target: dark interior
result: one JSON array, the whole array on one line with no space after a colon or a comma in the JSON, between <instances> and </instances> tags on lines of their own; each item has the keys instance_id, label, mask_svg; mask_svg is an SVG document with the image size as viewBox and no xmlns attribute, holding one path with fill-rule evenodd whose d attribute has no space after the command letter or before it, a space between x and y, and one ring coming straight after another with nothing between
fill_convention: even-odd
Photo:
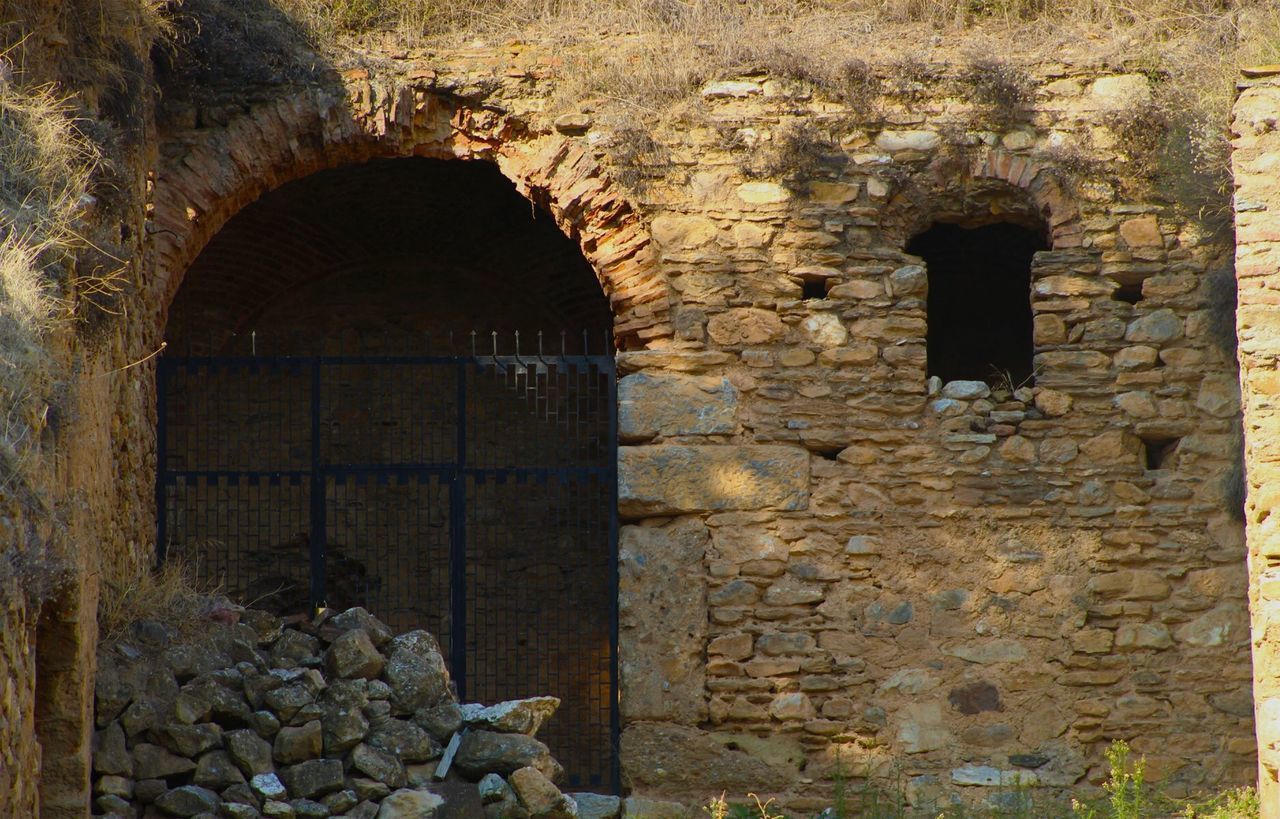
<instances>
[{"instance_id":1,"label":"dark interior","mask_svg":"<svg viewBox=\"0 0 1280 819\"><path fill-rule=\"evenodd\" d=\"M170 312L167 340L174 351L200 353L248 352L252 334L257 352L304 353L321 341L346 337L346 348L357 338L368 348L376 338L395 338L405 352L422 352L429 333L436 351L451 333L461 347L469 348L472 330L483 343L496 330L509 350L515 330L522 333L523 352L536 351L536 334L543 330L547 352L559 352L562 330L573 353L581 350L583 330L589 333L591 353L601 353L612 324L610 306L592 269L573 240L563 234L549 213L522 196L494 163L405 157L328 169L284 185L243 209L216 234L188 271Z\"/></svg>"},{"instance_id":2,"label":"dark interior","mask_svg":"<svg viewBox=\"0 0 1280 819\"><path fill-rule=\"evenodd\" d=\"M1033 254L1048 248L1041 233L1015 224L1000 223L970 228L939 222L914 238L907 246L907 252L921 257L927 266L929 286L927 317L928 374L947 382L957 380L979 380L994 384L1009 380L1014 387L1032 384L1033 350L1030 272Z\"/></svg>"}]
</instances>

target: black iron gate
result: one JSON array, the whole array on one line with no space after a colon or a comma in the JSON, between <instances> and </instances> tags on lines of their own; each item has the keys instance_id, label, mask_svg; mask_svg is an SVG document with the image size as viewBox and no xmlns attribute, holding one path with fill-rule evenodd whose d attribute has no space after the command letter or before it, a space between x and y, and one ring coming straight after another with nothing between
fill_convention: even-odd
<instances>
[{"instance_id":1,"label":"black iron gate","mask_svg":"<svg viewBox=\"0 0 1280 819\"><path fill-rule=\"evenodd\" d=\"M461 696L481 703L548 693L562 698L561 710L542 731L573 787L617 789L616 385L612 356L328 356L168 357L158 365L158 503L160 558L180 556L236 599L284 613L362 605L396 629L425 628L439 637Z\"/></svg>"}]
</instances>

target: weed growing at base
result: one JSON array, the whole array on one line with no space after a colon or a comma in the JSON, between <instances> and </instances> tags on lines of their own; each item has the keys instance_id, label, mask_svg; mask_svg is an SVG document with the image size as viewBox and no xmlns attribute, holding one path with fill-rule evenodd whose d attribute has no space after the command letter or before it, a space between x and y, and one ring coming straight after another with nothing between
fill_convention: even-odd
<instances>
[{"instance_id":1,"label":"weed growing at base","mask_svg":"<svg viewBox=\"0 0 1280 819\"><path fill-rule=\"evenodd\" d=\"M1098 797L1066 800L1038 797L1036 789L1020 781L995 790L980 808L952 802L913 806L908 803L906 781L899 771L887 779L866 776L861 785L851 789L838 759L832 778L833 789L832 806L816 814L812 819L1172 819L1258 819L1260 808L1258 794L1252 787L1238 788L1195 799L1174 799L1163 794L1159 785L1147 782L1143 758L1134 759L1128 743L1115 740L1105 752L1109 773ZM743 802L729 802L724 793L703 807L700 816L712 819L797 819L778 810L773 800L749 793Z\"/></svg>"}]
</instances>

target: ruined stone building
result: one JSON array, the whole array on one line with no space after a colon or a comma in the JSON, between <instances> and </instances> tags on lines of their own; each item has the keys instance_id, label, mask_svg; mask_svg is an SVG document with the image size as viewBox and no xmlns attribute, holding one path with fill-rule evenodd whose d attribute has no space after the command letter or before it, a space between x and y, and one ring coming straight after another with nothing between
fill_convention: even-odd
<instances>
[{"instance_id":1,"label":"ruined stone building","mask_svg":"<svg viewBox=\"0 0 1280 819\"><path fill-rule=\"evenodd\" d=\"M1145 188L1124 118L1150 102L1152 80L1138 70L1043 62L1025 67L1026 91L1011 102L982 95L960 64L932 63L917 81L843 99L766 68L702 84L689 116L645 132L615 127L588 108L550 115L560 57L551 46L520 43L428 52L389 46L360 68L323 68L256 85L179 64L122 102L138 124L117 174L129 207L98 212L131 256L118 319L88 343L72 332L51 335L48 354L76 370L44 435L43 508L14 493L3 498L6 539L74 544L74 580L39 610L11 601L0 635L0 814L81 815L91 803L96 605L105 585L150 567L159 551L191 559L235 597L291 610L362 605L394 627L435 631L468 697L488 700L552 693L566 702L548 740L579 785L695 804L721 792L771 794L796 813L826 807L837 779L901 774L912 800L953 792L976 804L1017 780L1059 795L1100 783L1107 743L1126 738L1175 794L1261 781L1265 800L1279 800L1272 528L1274 345L1280 83L1264 72L1247 80L1236 112L1236 241L1173 196Z\"/></svg>"}]
</instances>

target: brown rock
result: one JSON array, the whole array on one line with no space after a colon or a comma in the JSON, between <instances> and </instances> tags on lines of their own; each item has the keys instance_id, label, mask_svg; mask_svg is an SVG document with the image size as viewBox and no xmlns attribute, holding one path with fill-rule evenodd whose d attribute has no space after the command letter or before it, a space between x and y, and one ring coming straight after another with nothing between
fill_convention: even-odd
<instances>
[{"instance_id":1,"label":"brown rock","mask_svg":"<svg viewBox=\"0 0 1280 819\"><path fill-rule=\"evenodd\" d=\"M553 783L537 769L530 767L516 769L509 777L509 783L520 803L528 812L532 819L576 819L577 814L576 805L559 791Z\"/></svg>"},{"instance_id":2,"label":"brown rock","mask_svg":"<svg viewBox=\"0 0 1280 819\"><path fill-rule=\"evenodd\" d=\"M715 343L724 346L757 345L779 340L785 332L785 327L776 313L756 308L737 308L714 316L709 320L707 330L710 337Z\"/></svg>"},{"instance_id":3,"label":"brown rock","mask_svg":"<svg viewBox=\"0 0 1280 819\"><path fill-rule=\"evenodd\" d=\"M808 503L809 455L805 450L782 446L692 446L658 445L619 448L619 511L628 518L702 511L773 508L787 510L803 509Z\"/></svg>"},{"instance_id":4,"label":"brown rock","mask_svg":"<svg viewBox=\"0 0 1280 819\"><path fill-rule=\"evenodd\" d=\"M299 727L283 727L275 737L273 752L273 757L277 763L289 765L317 758L322 754L322 723L318 720L313 720Z\"/></svg>"},{"instance_id":5,"label":"brown rock","mask_svg":"<svg viewBox=\"0 0 1280 819\"><path fill-rule=\"evenodd\" d=\"M1163 241L1156 217L1148 215L1126 220L1121 223L1119 230L1121 236L1130 247L1163 247Z\"/></svg>"},{"instance_id":6,"label":"brown rock","mask_svg":"<svg viewBox=\"0 0 1280 819\"><path fill-rule=\"evenodd\" d=\"M330 674L343 679L355 678L374 679L379 675L386 661L374 645L368 633L363 630L354 629L345 632L335 639L325 654L326 668Z\"/></svg>"},{"instance_id":7,"label":"brown rock","mask_svg":"<svg viewBox=\"0 0 1280 819\"><path fill-rule=\"evenodd\" d=\"M508 776L519 768L532 767L537 769L553 781L559 778L561 771L559 764L553 759L546 745L531 737L521 734L503 734L480 730L472 730L463 737L453 763L461 773L476 779L488 773L496 773L503 776Z\"/></svg>"}]
</instances>

